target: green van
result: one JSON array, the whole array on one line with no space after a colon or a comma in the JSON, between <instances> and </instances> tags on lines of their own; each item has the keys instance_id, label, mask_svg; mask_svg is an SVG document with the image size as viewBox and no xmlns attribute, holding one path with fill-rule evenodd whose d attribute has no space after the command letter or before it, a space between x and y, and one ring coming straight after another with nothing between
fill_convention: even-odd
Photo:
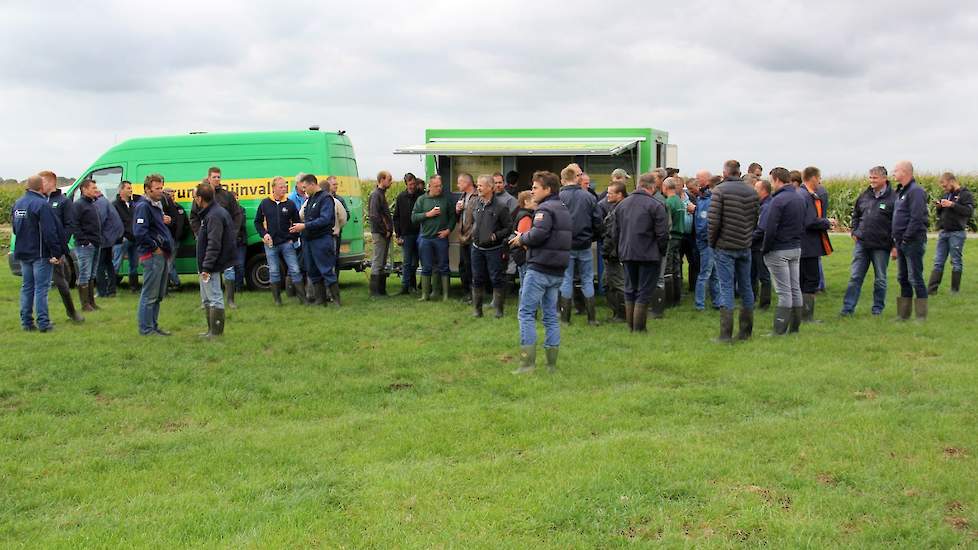
<instances>
[{"instance_id":1,"label":"green van","mask_svg":"<svg viewBox=\"0 0 978 550\"><path fill-rule=\"evenodd\" d=\"M356 161L351 141L343 132L322 132L314 127L307 131L260 132L215 134L197 133L186 135L129 139L111 148L100 157L66 190L67 196L78 199L77 185L86 178L93 179L106 197L114 201L120 181L127 180L133 182L134 194L142 194L142 183L147 175L158 172L165 178L165 187L174 189L176 199L189 213L194 188L207 175L208 167L217 166L222 170L223 185L230 191L236 193L246 216L247 248L245 265L247 284L253 288L267 287L269 279L262 242L254 228L253 221L260 200L271 195L270 181L275 176L285 176L293 190L297 173L311 173L322 179L329 175L336 176L340 182L338 194L345 198L350 211L349 221L342 230L338 268L362 270L364 261L363 212ZM194 236L188 231L188 236L178 245L176 266L180 274L197 273Z\"/></svg>"}]
</instances>

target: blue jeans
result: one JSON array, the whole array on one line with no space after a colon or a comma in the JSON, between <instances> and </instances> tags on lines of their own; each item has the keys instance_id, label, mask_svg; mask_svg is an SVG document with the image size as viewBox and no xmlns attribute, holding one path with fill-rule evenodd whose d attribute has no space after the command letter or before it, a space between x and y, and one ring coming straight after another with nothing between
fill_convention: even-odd
<instances>
[{"instance_id":1,"label":"blue jeans","mask_svg":"<svg viewBox=\"0 0 978 550\"><path fill-rule=\"evenodd\" d=\"M37 327L46 331L51 325L48 312L48 295L52 279L53 267L48 258L41 258L29 261L21 260L22 284L20 298L20 311L21 323L24 328L34 327L34 314L36 313Z\"/></svg>"},{"instance_id":2,"label":"blue jeans","mask_svg":"<svg viewBox=\"0 0 978 550\"><path fill-rule=\"evenodd\" d=\"M322 281L328 286L337 283L335 241L331 234L316 239L304 241L303 245L307 274L311 283L317 283Z\"/></svg>"},{"instance_id":3,"label":"blue jeans","mask_svg":"<svg viewBox=\"0 0 978 550\"><path fill-rule=\"evenodd\" d=\"M542 319L545 329L545 335L544 348L557 348L560 343L560 324L557 309L558 293L564 277L557 275L551 275L528 269L525 274L520 291L520 299L518 311L518 318L520 330L520 346L535 345L537 338L535 320L535 313L538 308L542 309Z\"/></svg>"},{"instance_id":4,"label":"blue jeans","mask_svg":"<svg viewBox=\"0 0 978 550\"><path fill-rule=\"evenodd\" d=\"M286 263L288 274L293 283L297 284L302 282L302 275L300 271L299 264L293 242L290 241L270 247L266 245L264 247L269 273L270 283L280 283L282 280L280 267L282 260Z\"/></svg>"},{"instance_id":5,"label":"blue jeans","mask_svg":"<svg viewBox=\"0 0 978 550\"><path fill-rule=\"evenodd\" d=\"M916 298L928 298L927 286L924 281L923 270L923 259L926 247L926 239L921 239L897 246L898 279L901 289L901 298L912 298L916 292Z\"/></svg>"},{"instance_id":6,"label":"blue jeans","mask_svg":"<svg viewBox=\"0 0 978 550\"><path fill-rule=\"evenodd\" d=\"M887 269L890 251L886 249L867 249L858 240L854 246L852 258L850 278L843 301L842 314L852 314L857 305L864 279L870 266L874 267L874 287L872 313L878 316L884 310L887 285Z\"/></svg>"},{"instance_id":7,"label":"blue jeans","mask_svg":"<svg viewBox=\"0 0 978 550\"><path fill-rule=\"evenodd\" d=\"M571 299L573 296L575 264L579 266L582 293L585 298L589 298L593 297L595 293L594 284L594 264L591 249L589 248L582 250L570 250L570 261L563 277L563 281L560 287L560 295L565 299Z\"/></svg>"},{"instance_id":8,"label":"blue jeans","mask_svg":"<svg viewBox=\"0 0 978 550\"><path fill-rule=\"evenodd\" d=\"M206 283L202 280L199 281L200 295L202 304L206 307L210 307L218 309L225 309L224 301L224 297L221 286L221 278L219 273L212 273L209 279Z\"/></svg>"},{"instance_id":9,"label":"blue jeans","mask_svg":"<svg viewBox=\"0 0 978 550\"><path fill-rule=\"evenodd\" d=\"M88 284L92 277L94 276L99 248L92 244L84 245L75 246L74 250L78 265L78 284L83 285Z\"/></svg>"},{"instance_id":10,"label":"blue jeans","mask_svg":"<svg viewBox=\"0 0 978 550\"><path fill-rule=\"evenodd\" d=\"M416 274L419 261L419 246L417 236L411 235L403 236L402 254L403 253L402 269L401 276L402 288L407 289L411 289L416 288Z\"/></svg>"},{"instance_id":11,"label":"blue jeans","mask_svg":"<svg viewBox=\"0 0 978 550\"><path fill-rule=\"evenodd\" d=\"M113 246L113 265L116 272L120 272L121 265L124 254L129 264L128 275L135 276L138 272L138 256L136 250L136 244L134 241L122 240L124 242Z\"/></svg>"},{"instance_id":12,"label":"blue jeans","mask_svg":"<svg viewBox=\"0 0 978 550\"><path fill-rule=\"evenodd\" d=\"M705 244L697 244L700 258L699 271L695 285L694 306L697 310L701 310L705 309L706 288L708 283L711 300L714 305L718 303L719 289L718 280L715 267L715 257L714 249Z\"/></svg>"},{"instance_id":13,"label":"blue jeans","mask_svg":"<svg viewBox=\"0 0 978 550\"><path fill-rule=\"evenodd\" d=\"M443 275L450 275L449 260L449 243L447 238L427 237L421 237L420 242L420 247L421 273L425 276L430 276L434 272Z\"/></svg>"},{"instance_id":14,"label":"blue jeans","mask_svg":"<svg viewBox=\"0 0 978 550\"><path fill-rule=\"evenodd\" d=\"M501 246L493 249L482 249L472 246L471 251L472 288L484 288L487 283L491 283L492 287L497 290L505 287L505 268L502 257L503 249Z\"/></svg>"},{"instance_id":15,"label":"blue jeans","mask_svg":"<svg viewBox=\"0 0 978 550\"><path fill-rule=\"evenodd\" d=\"M734 285L735 279L739 289L743 310L753 310L754 302L754 297L750 279L751 259L751 252L749 248L740 250L729 250L721 249L715 250L715 265L719 283L720 307L729 310L734 309Z\"/></svg>"},{"instance_id":16,"label":"blue jeans","mask_svg":"<svg viewBox=\"0 0 978 550\"><path fill-rule=\"evenodd\" d=\"M943 272L945 263L949 254L953 272L963 272L963 249L966 238L966 231L940 231L938 239L935 254L934 267L934 271Z\"/></svg>"},{"instance_id":17,"label":"blue jeans","mask_svg":"<svg viewBox=\"0 0 978 550\"><path fill-rule=\"evenodd\" d=\"M144 336L159 330L158 321L160 310L160 303L166 294L168 265L167 258L162 254L155 254L141 262L143 269L144 279L139 301L137 313L139 333Z\"/></svg>"}]
</instances>

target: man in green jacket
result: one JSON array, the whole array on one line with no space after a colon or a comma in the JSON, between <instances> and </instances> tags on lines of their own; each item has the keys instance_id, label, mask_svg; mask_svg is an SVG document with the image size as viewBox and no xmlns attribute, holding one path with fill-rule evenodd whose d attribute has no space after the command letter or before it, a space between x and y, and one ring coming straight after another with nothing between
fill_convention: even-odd
<instances>
[{"instance_id":1,"label":"man in green jacket","mask_svg":"<svg viewBox=\"0 0 978 550\"><path fill-rule=\"evenodd\" d=\"M449 236L456 223L456 214L454 202L449 192L444 192L441 177L436 175L430 179L428 192L417 199L411 217L413 222L420 225L420 252L422 279L422 295L419 301L427 301L431 299L432 291L432 274L435 270L440 275L436 280L440 281L443 301L448 301L450 281L449 253Z\"/></svg>"},{"instance_id":2,"label":"man in green jacket","mask_svg":"<svg viewBox=\"0 0 978 550\"><path fill-rule=\"evenodd\" d=\"M670 177L663 182L663 192L666 199L666 208L671 222L666 257L665 286L665 301L668 306L674 306L679 304L681 298L682 278L682 241L685 231L686 209L678 193L680 185L677 179Z\"/></svg>"}]
</instances>

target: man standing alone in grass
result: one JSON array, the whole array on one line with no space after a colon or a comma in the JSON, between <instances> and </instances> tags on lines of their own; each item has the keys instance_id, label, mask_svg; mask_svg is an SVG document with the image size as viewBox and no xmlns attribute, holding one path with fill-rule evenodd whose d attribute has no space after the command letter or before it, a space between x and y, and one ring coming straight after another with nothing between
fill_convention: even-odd
<instances>
[{"instance_id":1,"label":"man standing alone in grass","mask_svg":"<svg viewBox=\"0 0 978 550\"><path fill-rule=\"evenodd\" d=\"M233 264L237 240L237 233L229 213L214 200L214 188L208 183L200 183L197 188L194 202L198 208L198 218L200 222L200 229L197 236L196 258L199 271L199 280L201 299L205 306L208 328L207 332L199 335L206 338L218 337L223 334L225 323L225 312L220 280L220 273ZM285 201L284 194L286 187L283 179L278 195L280 201Z\"/></svg>"},{"instance_id":2,"label":"man standing alone in grass","mask_svg":"<svg viewBox=\"0 0 978 550\"><path fill-rule=\"evenodd\" d=\"M416 201L411 217L412 221L420 225L420 254L422 269L422 295L419 301L429 301L432 295L432 273L437 272L441 286L442 300L447 301L449 296L450 276L449 259L448 255L449 247L448 237L456 223L456 214L455 205L451 204L449 194L443 191L441 176L435 175L430 179L428 192Z\"/></svg>"},{"instance_id":3,"label":"man standing alone in grass","mask_svg":"<svg viewBox=\"0 0 978 550\"><path fill-rule=\"evenodd\" d=\"M540 307L546 334L544 344L548 369L551 373L556 369L560 338L560 322L557 310L557 300L570 259L573 228L570 212L560 199L560 179L552 172L537 172L533 175L531 192L537 205L530 230L524 233L519 233L510 240L510 246L527 248L527 269L522 284L518 314L520 330L520 366L513 374L531 373L535 367L537 336L535 322L535 313Z\"/></svg>"}]
</instances>

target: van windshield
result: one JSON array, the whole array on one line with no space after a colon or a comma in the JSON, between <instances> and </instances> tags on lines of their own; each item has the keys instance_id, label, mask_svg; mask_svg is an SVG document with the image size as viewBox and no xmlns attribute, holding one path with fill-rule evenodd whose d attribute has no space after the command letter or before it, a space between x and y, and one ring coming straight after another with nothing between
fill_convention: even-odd
<instances>
[{"instance_id":1,"label":"van windshield","mask_svg":"<svg viewBox=\"0 0 978 550\"><path fill-rule=\"evenodd\" d=\"M111 202L117 197L119 186L122 180L122 175L123 171L121 167L108 167L96 170L90 173L86 178L94 180L98 188L107 199ZM78 188L77 185L72 195L73 200L78 198Z\"/></svg>"}]
</instances>

